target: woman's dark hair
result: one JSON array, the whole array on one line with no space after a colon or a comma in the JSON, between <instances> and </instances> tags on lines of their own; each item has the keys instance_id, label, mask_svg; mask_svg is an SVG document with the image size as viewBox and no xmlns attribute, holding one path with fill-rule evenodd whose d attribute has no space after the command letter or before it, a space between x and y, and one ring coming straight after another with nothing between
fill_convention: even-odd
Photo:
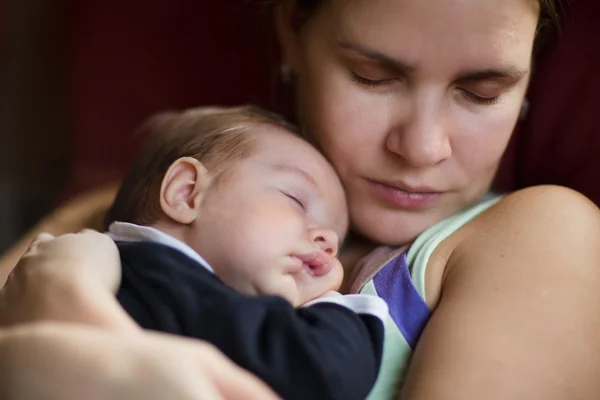
<instances>
[{"instance_id":1,"label":"woman's dark hair","mask_svg":"<svg viewBox=\"0 0 600 400\"><path fill-rule=\"evenodd\" d=\"M559 27L559 16L557 4L557 0L531 0L539 2L540 14L538 22L536 41L534 45L534 53L537 53L547 35L548 31L556 31ZM306 21L316 10L318 6L322 4L324 0L297 0L299 14L298 17L300 21Z\"/></svg>"},{"instance_id":2,"label":"woman's dark hair","mask_svg":"<svg viewBox=\"0 0 600 400\"><path fill-rule=\"evenodd\" d=\"M555 28L559 26L559 15L556 0L538 0L540 8L540 17L538 23L538 31L542 28L549 26Z\"/></svg>"},{"instance_id":3,"label":"woman's dark hair","mask_svg":"<svg viewBox=\"0 0 600 400\"><path fill-rule=\"evenodd\" d=\"M540 27L550 25L557 26L559 18L557 7L556 0L537 0L540 8L540 17L538 25ZM306 17L313 13L318 6L324 1L322 0L296 0L302 12Z\"/></svg>"}]
</instances>

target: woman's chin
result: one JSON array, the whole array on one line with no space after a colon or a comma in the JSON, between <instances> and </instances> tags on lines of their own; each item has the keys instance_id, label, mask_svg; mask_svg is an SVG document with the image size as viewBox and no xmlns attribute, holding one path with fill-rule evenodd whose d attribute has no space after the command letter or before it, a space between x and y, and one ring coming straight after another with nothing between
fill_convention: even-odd
<instances>
[{"instance_id":1,"label":"woman's chin","mask_svg":"<svg viewBox=\"0 0 600 400\"><path fill-rule=\"evenodd\" d=\"M350 207L351 216L354 229L367 239L382 245L395 246L401 246L412 243L415 239L427 229L443 219L444 216L434 212L413 212L405 210L396 210L382 207L376 204L358 204L354 207Z\"/></svg>"}]
</instances>

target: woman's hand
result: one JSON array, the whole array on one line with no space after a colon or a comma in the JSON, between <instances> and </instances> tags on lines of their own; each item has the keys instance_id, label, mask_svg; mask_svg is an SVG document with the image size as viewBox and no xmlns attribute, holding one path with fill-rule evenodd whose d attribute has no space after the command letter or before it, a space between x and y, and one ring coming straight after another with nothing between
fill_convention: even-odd
<instances>
[{"instance_id":1,"label":"woman's hand","mask_svg":"<svg viewBox=\"0 0 600 400\"><path fill-rule=\"evenodd\" d=\"M83 283L94 283L116 294L121 280L121 269L119 251L113 240L108 236L92 230L86 229L78 233L69 233L56 237L49 233L42 233L36 237L15 268L16 275L43 275L43 279L58 279L66 281L77 281Z\"/></svg>"},{"instance_id":2,"label":"woman's hand","mask_svg":"<svg viewBox=\"0 0 600 400\"><path fill-rule=\"evenodd\" d=\"M114 400L140 398L152 400L170 398L208 400L272 400L277 398L268 387L252 375L236 366L211 345L204 342L141 331L119 305L113 294L120 282L120 263L117 249L111 239L92 230L80 233L55 237L49 234L38 235L12 272L9 280L0 292L0 325L11 328L0 330L0 398L25 399L65 400L87 398ZM100 329L83 325L48 323L22 324L26 322L41 320L70 321L110 328L114 330Z\"/></svg>"},{"instance_id":3,"label":"woman's hand","mask_svg":"<svg viewBox=\"0 0 600 400\"><path fill-rule=\"evenodd\" d=\"M90 191L72 199L43 219L6 252L0 257L0 287L2 287L8 275L15 266L37 235L42 232L48 232L54 235L61 235L67 233L77 232L85 228L102 229L103 217L113 201L120 182L112 182L106 185Z\"/></svg>"},{"instance_id":4,"label":"woman's hand","mask_svg":"<svg viewBox=\"0 0 600 400\"><path fill-rule=\"evenodd\" d=\"M121 272L119 252L114 242L107 236L90 230L56 237L46 233L41 234L35 239L10 275L5 285L0 291L0 326L9 326L21 323L46 320L58 321L77 322L118 329L137 330L137 325L124 311L113 296L120 284Z\"/></svg>"},{"instance_id":5,"label":"woman's hand","mask_svg":"<svg viewBox=\"0 0 600 400\"><path fill-rule=\"evenodd\" d=\"M122 334L90 327L61 324L37 324L21 326L0 331L0 398L15 400L77 400L88 398L99 400L127 400L134 399L157 400L169 399L212 400L273 400L278 399L268 387L252 375L238 367L212 346L203 342L155 333Z\"/></svg>"}]
</instances>

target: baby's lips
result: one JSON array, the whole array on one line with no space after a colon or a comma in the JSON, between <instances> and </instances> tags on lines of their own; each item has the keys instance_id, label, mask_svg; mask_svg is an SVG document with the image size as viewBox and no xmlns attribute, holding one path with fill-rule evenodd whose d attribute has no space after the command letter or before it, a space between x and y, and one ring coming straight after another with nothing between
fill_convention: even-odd
<instances>
[{"instance_id":1,"label":"baby's lips","mask_svg":"<svg viewBox=\"0 0 600 400\"><path fill-rule=\"evenodd\" d=\"M295 256L308 266L315 276L322 276L330 272L333 266L333 263L330 255L323 251L317 251Z\"/></svg>"}]
</instances>

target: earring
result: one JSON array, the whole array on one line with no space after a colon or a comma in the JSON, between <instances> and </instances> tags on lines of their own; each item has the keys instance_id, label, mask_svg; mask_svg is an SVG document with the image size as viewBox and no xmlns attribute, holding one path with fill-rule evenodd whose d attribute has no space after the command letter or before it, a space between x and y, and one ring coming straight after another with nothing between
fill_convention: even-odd
<instances>
[{"instance_id":1,"label":"earring","mask_svg":"<svg viewBox=\"0 0 600 400\"><path fill-rule=\"evenodd\" d=\"M288 64L285 63L281 64L280 69L281 79L284 84L290 84L292 81L292 70L291 68Z\"/></svg>"}]
</instances>

